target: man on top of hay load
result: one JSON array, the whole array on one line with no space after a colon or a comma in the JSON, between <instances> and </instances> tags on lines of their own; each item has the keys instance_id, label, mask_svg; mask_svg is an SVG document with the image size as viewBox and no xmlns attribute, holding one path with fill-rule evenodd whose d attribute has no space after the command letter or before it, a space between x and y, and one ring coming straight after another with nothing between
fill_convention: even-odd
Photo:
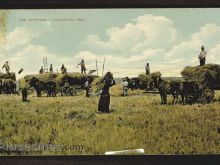
<instances>
[{"instance_id":1,"label":"man on top of hay load","mask_svg":"<svg viewBox=\"0 0 220 165\"><path fill-rule=\"evenodd\" d=\"M82 73L86 74L86 69L84 59L82 59L82 61L76 66L80 65L81 67L81 73L84 74Z\"/></svg>"},{"instance_id":2,"label":"man on top of hay load","mask_svg":"<svg viewBox=\"0 0 220 165\"><path fill-rule=\"evenodd\" d=\"M204 49L204 46L201 46L201 51L198 57L198 58L200 61L200 66L201 66L205 65L207 53Z\"/></svg>"},{"instance_id":3,"label":"man on top of hay load","mask_svg":"<svg viewBox=\"0 0 220 165\"><path fill-rule=\"evenodd\" d=\"M39 74L43 74L44 70L42 65L40 71L39 69Z\"/></svg>"},{"instance_id":4,"label":"man on top of hay load","mask_svg":"<svg viewBox=\"0 0 220 165\"><path fill-rule=\"evenodd\" d=\"M65 66L63 65L65 64L62 64L61 69L60 69L62 74L68 73L67 72L67 70Z\"/></svg>"},{"instance_id":5,"label":"man on top of hay load","mask_svg":"<svg viewBox=\"0 0 220 165\"><path fill-rule=\"evenodd\" d=\"M146 63L145 68L146 72L146 76L148 74L150 74L150 68L149 63Z\"/></svg>"},{"instance_id":6,"label":"man on top of hay load","mask_svg":"<svg viewBox=\"0 0 220 165\"><path fill-rule=\"evenodd\" d=\"M128 81L128 77L126 77L122 79L122 86L123 92L123 96L128 96L128 88L129 90L128 85L129 85Z\"/></svg>"},{"instance_id":7,"label":"man on top of hay load","mask_svg":"<svg viewBox=\"0 0 220 165\"><path fill-rule=\"evenodd\" d=\"M53 67L51 63L50 65L50 73L54 72L53 71Z\"/></svg>"},{"instance_id":8,"label":"man on top of hay load","mask_svg":"<svg viewBox=\"0 0 220 165\"><path fill-rule=\"evenodd\" d=\"M6 73L8 76L10 73L9 74L10 68L7 60L6 62L3 66L2 69L4 69L5 67Z\"/></svg>"}]
</instances>

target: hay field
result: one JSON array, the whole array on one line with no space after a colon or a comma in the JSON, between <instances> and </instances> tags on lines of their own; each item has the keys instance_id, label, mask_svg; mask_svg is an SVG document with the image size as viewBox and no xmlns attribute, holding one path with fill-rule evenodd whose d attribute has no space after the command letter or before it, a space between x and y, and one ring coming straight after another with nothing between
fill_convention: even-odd
<instances>
[{"instance_id":1,"label":"hay field","mask_svg":"<svg viewBox=\"0 0 220 165\"><path fill-rule=\"evenodd\" d=\"M160 99L158 95L146 94L141 91L128 92L132 95L128 97L120 97L120 88L117 84L111 90L112 95L111 100L111 114L97 114L97 106L99 97L95 97L87 98L83 95L72 97L62 97L50 98L44 97L38 98L34 96L30 96L30 102L21 102L21 96L11 95L0 95L0 136L1 144L49 144L82 145L83 149L81 152L72 150L65 150L61 152L49 152L49 151L25 153L18 154L37 155L43 155L104 154L105 151L141 148L145 148L145 154L209 154L220 153L220 102L217 101L220 95L219 91L216 94L216 102L205 105L194 104L196 105L160 105ZM171 103L171 97L167 102ZM11 154L16 156L16 153Z\"/></svg>"}]
</instances>

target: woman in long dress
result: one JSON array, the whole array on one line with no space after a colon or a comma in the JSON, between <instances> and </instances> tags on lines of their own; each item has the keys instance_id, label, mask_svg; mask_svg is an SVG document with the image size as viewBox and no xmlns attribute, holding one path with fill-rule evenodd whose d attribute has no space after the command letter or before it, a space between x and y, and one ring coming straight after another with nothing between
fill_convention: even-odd
<instances>
[{"instance_id":1,"label":"woman in long dress","mask_svg":"<svg viewBox=\"0 0 220 165\"><path fill-rule=\"evenodd\" d=\"M103 84L104 82L104 88L103 86L101 96L99 100L98 111L100 112L109 113L110 98L109 89L111 86L115 85L115 80L113 78L113 74L111 72L107 72L105 76L104 77Z\"/></svg>"}]
</instances>

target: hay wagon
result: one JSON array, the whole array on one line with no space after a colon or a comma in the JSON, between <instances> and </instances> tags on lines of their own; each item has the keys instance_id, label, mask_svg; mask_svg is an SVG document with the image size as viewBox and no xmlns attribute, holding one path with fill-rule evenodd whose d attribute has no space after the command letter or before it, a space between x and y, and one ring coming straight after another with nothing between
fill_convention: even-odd
<instances>
[{"instance_id":1,"label":"hay wagon","mask_svg":"<svg viewBox=\"0 0 220 165\"><path fill-rule=\"evenodd\" d=\"M193 81L197 83L199 87L200 92L199 97L199 101L203 103L211 102L214 100L214 96L215 90L220 90L220 65L214 64L206 64L208 65L192 67L188 66L184 68L184 69L181 73L185 81Z\"/></svg>"},{"instance_id":2,"label":"hay wagon","mask_svg":"<svg viewBox=\"0 0 220 165\"><path fill-rule=\"evenodd\" d=\"M43 82L47 82L51 81L56 82L56 94L63 96L73 96L77 95L78 92L84 89L85 89L85 84L86 80L89 80L90 83L98 76L94 75L86 75L76 72L71 72L63 74L61 73L49 73L39 74L27 75L23 78L25 79L29 82L34 77Z\"/></svg>"},{"instance_id":3,"label":"hay wagon","mask_svg":"<svg viewBox=\"0 0 220 165\"><path fill-rule=\"evenodd\" d=\"M159 72L154 72L150 74L145 75L147 74L140 74L138 75L139 83L139 88L149 92L151 92L155 93L155 89L154 82L156 82L156 79L159 77L161 77L161 73Z\"/></svg>"}]
</instances>

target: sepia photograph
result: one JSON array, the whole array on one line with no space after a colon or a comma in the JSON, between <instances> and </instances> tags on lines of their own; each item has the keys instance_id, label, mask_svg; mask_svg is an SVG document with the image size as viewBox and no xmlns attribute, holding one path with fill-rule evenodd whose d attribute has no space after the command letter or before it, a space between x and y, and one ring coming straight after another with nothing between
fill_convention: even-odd
<instances>
[{"instance_id":1,"label":"sepia photograph","mask_svg":"<svg viewBox=\"0 0 220 165\"><path fill-rule=\"evenodd\" d=\"M18 9L0 10L0 130L0 155L4 156L99 155L197 155L220 154L220 27L220 8L128 8L126 9Z\"/></svg>"}]
</instances>

